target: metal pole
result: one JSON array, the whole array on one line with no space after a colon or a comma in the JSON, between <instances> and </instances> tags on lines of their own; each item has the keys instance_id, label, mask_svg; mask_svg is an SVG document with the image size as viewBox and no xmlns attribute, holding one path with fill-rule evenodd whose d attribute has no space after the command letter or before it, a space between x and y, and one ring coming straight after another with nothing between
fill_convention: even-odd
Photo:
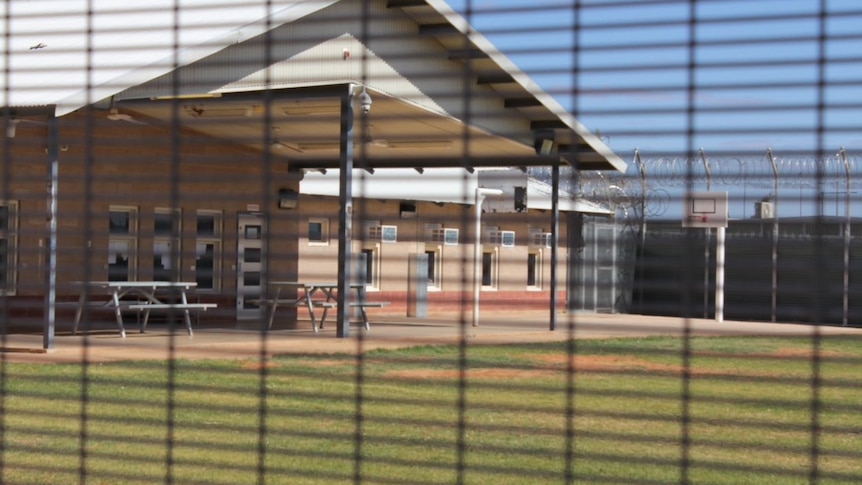
<instances>
[{"instance_id":1,"label":"metal pole","mask_svg":"<svg viewBox=\"0 0 862 485\"><path fill-rule=\"evenodd\" d=\"M340 147L339 202L338 268L337 317L337 337L344 338L349 337L350 311L351 254L353 206L352 201L353 142L353 127L354 115L353 111L354 85L348 83L346 92L341 95Z\"/></svg>"},{"instance_id":2,"label":"metal pole","mask_svg":"<svg viewBox=\"0 0 862 485\"><path fill-rule=\"evenodd\" d=\"M43 349L52 349L54 345L56 300L57 266L57 223L58 201L58 138L56 117L52 114L48 116L47 164L47 173L48 177L47 186L48 197L47 207L48 231L49 235L46 246L46 287L44 311Z\"/></svg>"},{"instance_id":3,"label":"metal pole","mask_svg":"<svg viewBox=\"0 0 862 485\"><path fill-rule=\"evenodd\" d=\"M710 250L711 228L705 228L705 234L704 255L705 259L704 270L704 287L703 291L704 303L703 314L704 318L708 318L708 304L709 294L708 290L709 284ZM706 174L706 190L711 191L711 176L709 162L702 147L699 151L704 167Z\"/></svg>"},{"instance_id":4,"label":"metal pole","mask_svg":"<svg viewBox=\"0 0 862 485\"><path fill-rule=\"evenodd\" d=\"M549 322L549 327L551 331L556 330L557 316L556 312L557 302L557 269L558 259L559 205L558 203L559 195L560 173L559 160L555 160L552 166L552 195L551 206L552 210L551 235L550 299L549 302L550 309Z\"/></svg>"},{"instance_id":5,"label":"metal pole","mask_svg":"<svg viewBox=\"0 0 862 485\"><path fill-rule=\"evenodd\" d=\"M722 226L717 228L716 268L715 289L715 321L719 323L723 322L724 312L724 297L725 275L725 240L726 228Z\"/></svg>"},{"instance_id":6,"label":"metal pole","mask_svg":"<svg viewBox=\"0 0 862 485\"><path fill-rule=\"evenodd\" d=\"M502 195L502 190L477 187L475 191L474 218L474 233L475 237L474 244L474 271L473 294L472 324L474 327L479 325L479 307L480 291L482 283L481 260L481 207L485 196L492 195Z\"/></svg>"},{"instance_id":7,"label":"metal pole","mask_svg":"<svg viewBox=\"0 0 862 485\"><path fill-rule=\"evenodd\" d=\"M641 207L640 248L638 260L639 272L638 292L639 298L640 312L643 313L644 309L644 298L643 294L644 290L645 278L644 274L645 268L644 260L646 237L646 219L645 208L646 204L645 200L647 187L646 182L645 168L640 156L638 148L636 148L634 154L634 160L638 168L640 177L641 193Z\"/></svg>"},{"instance_id":8,"label":"metal pole","mask_svg":"<svg viewBox=\"0 0 862 485\"><path fill-rule=\"evenodd\" d=\"M774 178L774 192L772 244L772 271L771 294L771 321L776 323L777 315L777 286L778 278L777 274L778 262L778 252L777 248L778 244L779 229L778 222L778 209L779 205L778 194L778 171L772 150L767 148L767 154L772 167Z\"/></svg>"},{"instance_id":9,"label":"metal pole","mask_svg":"<svg viewBox=\"0 0 862 485\"><path fill-rule=\"evenodd\" d=\"M841 147L839 154L842 160L845 171L845 216L844 247L844 253L843 298L843 314L842 323L844 326L848 325L849 315L849 283L850 261L851 220L850 209L850 198L851 174L849 164L844 147Z\"/></svg>"}]
</instances>

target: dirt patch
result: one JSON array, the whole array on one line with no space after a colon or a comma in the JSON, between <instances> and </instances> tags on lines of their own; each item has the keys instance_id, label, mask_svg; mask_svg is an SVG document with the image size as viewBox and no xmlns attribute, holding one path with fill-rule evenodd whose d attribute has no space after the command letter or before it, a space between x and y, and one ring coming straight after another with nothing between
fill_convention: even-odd
<instances>
[{"instance_id":1,"label":"dirt patch","mask_svg":"<svg viewBox=\"0 0 862 485\"><path fill-rule=\"evenodd\" d=\"M496 378L501 379L547 377L563 375L567 372L567 368L560 365L567 363L567 356L545 355L530 355L529 357L538 362L540 367L547 364L547 368L531 369L492 368L470 369L466 371L466 378ZM574 357L573 365L575 372L621 370L655 370L677 372L681 370L680 366L663 365L640 359L631 358L623 356L606 356L584 355ZM460 374L459 370L439 369L408 369L390 371L385 374L386 377L419 379L426 378L457 378Z\"/></svg>"},{"instance_id":2,"label":"dirt patch","mask_svg":"<svg viewBox=\"0 0 862 485\"><path fill-rule=\"evenodd\" d=\"M549 370L528 370L497 368L483 368L481 369L467 369L466 374L467 379L474 378L506 379L523 378L547 377L561 374L559 371ZM383 375L386 377L395 378L418 379L445 379L458 378L461 373L457 370L435 369L405 369L401 370L388 371Z\"/></svg>"},{"instance_id":3,"label":"dirt patch","mask_svg":"<svg viewBox=\"0 0 862 485\"><path fill-rule=\"evenodd\" d=\"M241 362L240 367L245 370L258 370L262 368L273 368L279 365L270 359L265 362L261 362L260 360L246 360Z\"/></svg>"}]
</instances>

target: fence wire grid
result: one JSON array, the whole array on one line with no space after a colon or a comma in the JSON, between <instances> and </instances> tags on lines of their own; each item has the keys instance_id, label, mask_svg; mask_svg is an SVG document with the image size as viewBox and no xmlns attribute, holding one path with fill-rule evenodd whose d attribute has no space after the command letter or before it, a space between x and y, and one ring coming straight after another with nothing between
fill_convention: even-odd
<instances>
[{"instance_id":1,"label":"fence wire grid","mask_svg":"<svg viewBox=\"0 0 862 485\"><path fill-rule=\"evenodd\" d=\"M853 484L862 482L862 314L861 175L862 137L862 7L854 0L505 0L152 0L2 1L0 223L0 483L82 483L390 483Z\"/></svg>"}]
</instances>

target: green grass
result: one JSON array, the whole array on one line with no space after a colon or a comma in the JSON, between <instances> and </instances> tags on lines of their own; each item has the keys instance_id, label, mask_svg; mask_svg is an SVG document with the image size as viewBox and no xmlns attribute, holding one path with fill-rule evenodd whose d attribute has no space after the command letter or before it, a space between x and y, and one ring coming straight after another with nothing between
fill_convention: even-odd
<instances>
[{"instance_id":1,"label":"green grass","mask_svg":"<svg viewBox=\"0 0 862 485\"><path fill-rule=\"evenodd\" d=\"M862 483L862 385L859 380L862 337L823 337L816 350L807 338L691 338L687 344L675 338L616 339L517 345L473 346L431 346L372 351L361 355L283 355L263 366L253 361L120 362L85 366L60 364L42 365L4 363L2 387L2 483L204 483L211 484L352 483L357 473L365 483L432 483L519 484L564 482L567 465L575 483L679 483L682 479L703 484L806 484L815 469L819 484Z\"/></svg>"}]
</instances>

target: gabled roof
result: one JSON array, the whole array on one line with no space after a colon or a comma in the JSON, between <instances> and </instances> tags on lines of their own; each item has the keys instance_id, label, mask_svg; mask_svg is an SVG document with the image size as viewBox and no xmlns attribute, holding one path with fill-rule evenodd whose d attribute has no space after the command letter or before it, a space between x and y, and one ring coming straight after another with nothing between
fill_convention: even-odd
<instances>
[{"instance_id":1,"label":"gabled roof","mask_svg":"<svg viewBox=\"0 0 862 485\"><path fill-rule=\"evenodd\" d=\"M435 42L436 48L428 51L436 63L448 62L453 79L465 71L460 63L468 63L476 86L462 93L460 79L452 91L434 94L432 80L418 78L392 51L406 42L389 43L355 26L365 2L345 0L276 0L268 1L184 0L174 15L175 0L155 0L140 8L111 0L93 0L93 16L87 17L87 0L39 1L12 0L9 4L10 45L8 58L1 59L9 77L0 79L0 106L55 105L58 117L108 98L134 113L166 121L177 115L175 104L152 102L154 97L190 94L224 94L209 107L232 102L231 93L276 90L275 94L316 84L364 83L378 102L387 99L388 116L397 120L397 112L414 118L433 118L441 131L465 137L420 160L420 166L454 166L468 156L477 166L502 165L546 165L560 157L584 169L625 170L625 163L462 18L442 0L389 0L384 4L372 1L372 21L395 23L411 38L410 30L415 29L419 38ZM321 27L328 18L331 25L347 25L354 30L316 39L316 44L301 52L287 52L285 58L267 58L283 44L266 44L266 49L252 49L278 35L288 39L295 29ZM358 44L362 54L354 54L362 69L323 63L311 64L323 72L319 78L279 77L278 65L292 66L312 60L343 45L345 52ZM332 166L336 159L306 140L306 150L296 144L282 143L297 166ZM366 152L370 166L409 166L411 160L428 153L420 147L410 152L381 151L379 146ZM259 110L257 123L245 123L253 132L243 135L249 144L266 151L270 135L260 136L263 110ZM546 140L554 141L552 156L538 156L534 147ZM471 113L457 112L465 104L458 97L485 104ZM247 62L261 68L237 73L228 67ZM210 123L211 136L226 136L236 129L221 129ZM366 79L369 62L388 68ZM208 128L184 118L182 123L205 132ZM461 119L469 119L470 129L458 128ZM362 44L363 33L372 38L372 46ZM416 135L402 135L412 142ZM511 156L500 156L500 149Z\"/></svg>"}]
</instances>

